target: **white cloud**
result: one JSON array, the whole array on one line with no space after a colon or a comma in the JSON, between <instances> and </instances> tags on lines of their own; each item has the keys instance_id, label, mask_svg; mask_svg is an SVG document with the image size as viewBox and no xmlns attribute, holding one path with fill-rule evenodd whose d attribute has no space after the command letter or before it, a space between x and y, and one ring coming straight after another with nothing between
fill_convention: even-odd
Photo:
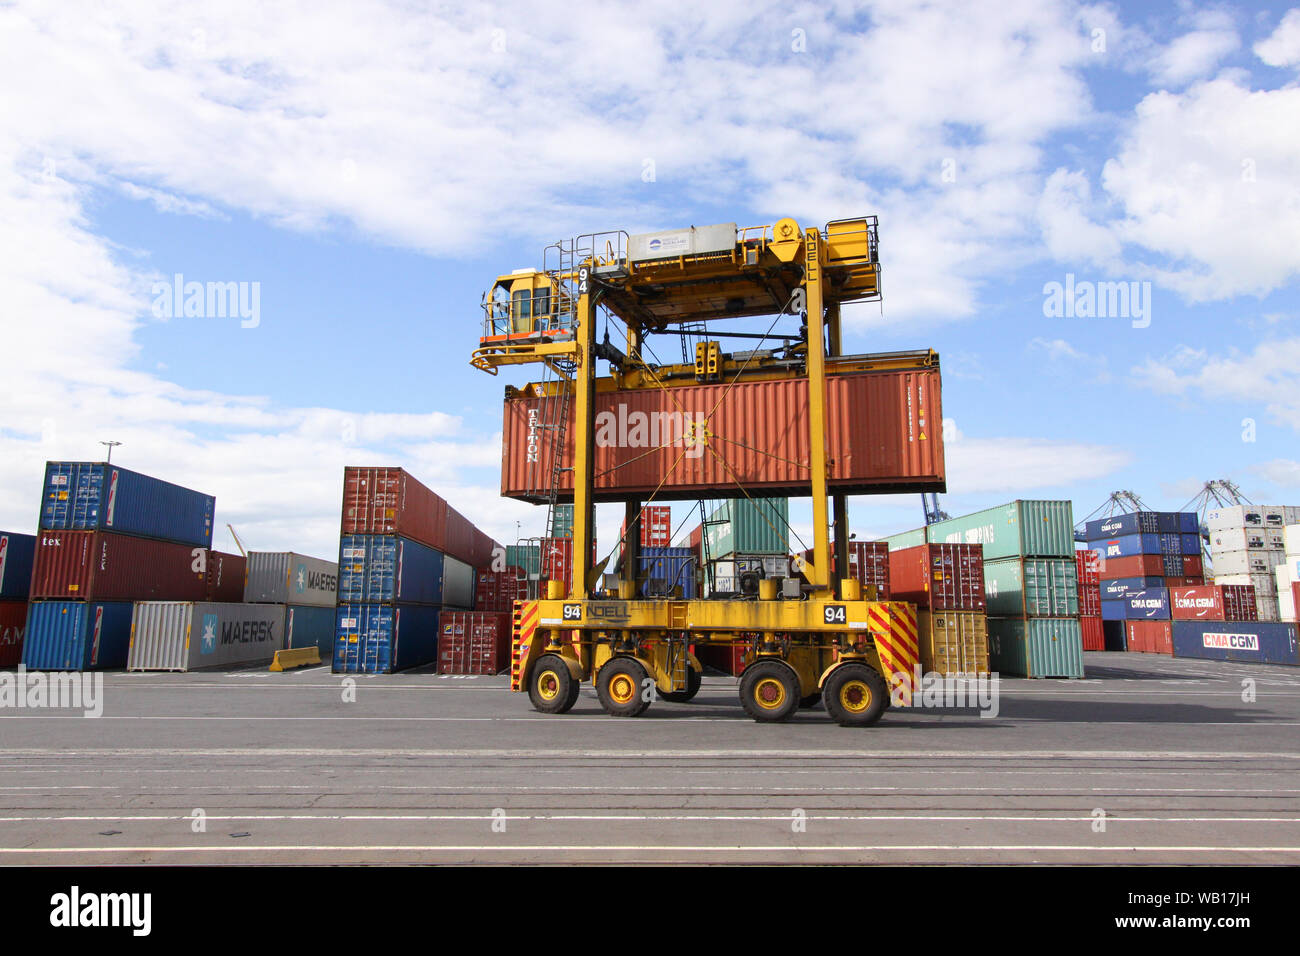
<instances>
[{"instance_id":1,"label":"white cloud","mask_svg":"<svg viewBox=\"0 0 1300 956\"><path fill-rule=\"evenodd\" d=\"M1300 66L1300 7L1287 12L1274 32L1267 38L1256 43L1252 51L1266 64L1276 67Z\"/></svg>"},{"instance_id":2,"label":"white cloud","mask_svg":"<svg viewBox=\"0 0 1300 956\"><path fill-rule=\"evenodd\" d=\"M1300 461L1285 459L1275 459L1252 467L1251 471L1270 484L1277 488L1300 491Z\"/></svg>"},{"instance_id":3,"label":"white cloud","mask_svg":"<svg viewBox=\"0 0 1300 956\"><path fill-rule=\"evenodd\" d=\"M1077 361L1089 360L1089 356L1080 352L1063 339L1048 340L1037 336L1029 342L1030 349L1045 352L1048 358L1052 360L1069 359Z\"/></svg>"},{"instance_id":4,"label":"white cloud","mask_svg":"<svg viewBox=\"0 0 1300 956\"><path fill-rule=\"evenodd\" d=\"M1050 254L1058 261L1082 261L1103 266L1113 264L1120 254L1120 243L1111 230L1093 221L1091 189L1085 173L1058 168L1048 179L1036 210L1037 218Z\"/></svg>"},{"instance_id":5,"label":"white cloud","mask_svg":"<svg viewBox=\"0 0 1300 956\"><path fill-rule=\"evenodd\" d=\"M1300 337L1259 343L1249 355L1233 350L1227 354L1211 356L1207 351L1183 346L1161 359L1149 359L1132 370L1135 382L1160 394L1179 396L1199 393L1202 399L1216 402L1233 401L1249 410L1253 405L1270 416L1273 421L1300 431Z\"/></svg>"},{"instance_id":6,"label":"white cloud","mask_svg":"<svg viewBox=\"0 0 1300 956\"><path fill-rule=\"evenodd\" d=\"M1028 438L977 438L963 437L960 441L946 445L948 486L966 494L993 493L1016 494L1038 488L1058 488L1107 476L1130 463L1131 455L1124 450L1103 445Z\"/></svg>"},{"instance_id":7,"label":"white cloud","mask_svg":"<svg viewBox=\"0 0 1300 956\"><path fill-rule=\"evenodd\" d=\"M1210 11L1198 15L1198 29L1178 37L1151 59L1149 67L1153 79L1160 84L1177 86L1206 75L1225 57L1240 47L1240 39L1229 17L1222 13Z\"/></svg>"}]
</instances>

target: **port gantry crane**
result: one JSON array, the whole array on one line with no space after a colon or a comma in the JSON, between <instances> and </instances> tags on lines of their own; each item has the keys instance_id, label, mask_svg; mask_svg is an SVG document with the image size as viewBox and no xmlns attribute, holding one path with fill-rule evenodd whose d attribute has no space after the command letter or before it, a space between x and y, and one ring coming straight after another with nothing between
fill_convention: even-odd
<instances>
[{"instance_id":1,"label":"port gantry crane","mask_svg":"<svg viewBox=\"0 0 1300 956\"><path fill-rule=\"evenodd\" d=\"M470 364L494 375L504 366L539 362L547 379L517 389L507 386L505 396L537 399L530 418L527 457L539 477L520 498L553 507L562 498L574 501L572 566L568 581L550 580L545 595L515 604L510 689L528 693L536 710L562 714L575 706L581 681L593 681L602 707L613 716L637 716L657 697L688 701L700 687L700 665L690 648L703 643L742 645L746 651L739 696L755 720L776 722L822 699L830 716L843 725L872 725L891 703L909 703L918 653L915 607L881 600L853 579L832 580L829 511L832 507L837 568L848 569L846 493L828 486L827 383L837 375L893 369L939 369L932 350L846 356L841 353L841 305L880 298L877 222L874 216L830 222L823 228L803 228L791 217L763 227L710 226L633 236L621 231L578 236L546 247L542 269L522 269L499 277L484 298L484 327ZM729 599L642 598L639 589L639 525L644 506L657 499L752 497L729 467L735 488L710 488L708 495L679 493L664 476L649 494L596 483L595 407L601 392L658 389L712 382L724 386L714 412L737 382L807 379L807 412L770 409L786 429L807 429L807 456L796 493L812 496L814 547L798 578L758 581L757 593ZM625 501L624 552L614 597L592 597L606 565L593 557L595 501ZM685 419L679 443L683 453L718 455L713 443L757 441L752 435L722 435L712 413L703 421ZM646 361L647 336L681 334L685 361L675 365ZM708 322L774 316L766 332L709 332ZM730 336L759 339L753 350L725 354L718 339ZM772 334L781 316L805 317L798 335ZM924 486L898 485L889 491L945 491L941 478ZM609 341L610 317L626 327L623 343ZM698 338L693 365L686 352L687 335ZM610 375L597 377L597 360L609 362ZM604 340L597 337L598 315L606 317ZM935 424L943 419L937 406L927 414Z\"/></svg>"}]
</instances>

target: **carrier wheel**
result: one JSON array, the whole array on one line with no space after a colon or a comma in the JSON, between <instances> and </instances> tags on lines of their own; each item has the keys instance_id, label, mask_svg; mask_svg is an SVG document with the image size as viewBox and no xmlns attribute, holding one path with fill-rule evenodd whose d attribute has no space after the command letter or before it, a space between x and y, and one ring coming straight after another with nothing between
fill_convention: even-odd
<instances>
[{"instance_id":1,"label":"carrier wheel","mask_svg":"<svg viewBox=\"0 0 1300 956\"><path fill-rule=\"evenodd\" d=\"M877 722L888 704L888 689L884 678L870 666L860 663L849 663L836 668L825 681L823 687L823 698L828 714L842 726L867 726Z\"/></svg>"},{"instance_id":2,"label":"carrier wheel","mask_svg":"<svg viewBox=\"0 0 1300 956\"><path fill-rule=\"evenodd\" d=\"M597 676L596 684L597 694L602 706L609 715L621 717L635 717L643 713L650 706L650 695L646 694L648 675L643 665L632 657L619 657L611 660L604 665Z\"/></svg>"},{"instance_id":3,"label":"carrier wheel","mask_svg":"<svg viewBox=\"0 0 1300 956\"><path fill-rule=\"evenodd\" d=\"M797 674L784 662L769 660L755 663L743 672L739 691L742 704L749 715L757 721L768 722L784 721L790 718L798 708L800 699L800 689Z\"/></svg>"},{"instance_id":4,"label":"carrier wheel","mask_svg":"<svg viewBox=\"0 0 1300 956\"><path fill-rule=\"evenodd\" d=\"M658 692L659 697L670 702L688 702L697 694L700 689L702 681L701 673L692 667L688 667L687 686L684 691L664 692Z\"/></svg>"},{"instance_id":5,"label":"carrier wheel","mask_svg":"<svg viewBox=\"0 0 1300 956\"><path fill-rule=\"evenodd\" d=\"M532 669L528 685L529 697L536 710L550 714L562 714L570 710L577 701L580 687L578 681L573 678L564 660L556 654L546 654L539 658Z\"/></svg>"}]
</instances>

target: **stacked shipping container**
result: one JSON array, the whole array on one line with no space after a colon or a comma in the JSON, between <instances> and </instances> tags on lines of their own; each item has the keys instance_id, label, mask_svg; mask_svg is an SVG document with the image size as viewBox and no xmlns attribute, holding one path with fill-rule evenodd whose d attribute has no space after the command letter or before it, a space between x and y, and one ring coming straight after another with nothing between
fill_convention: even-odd
<instances>
[{"instance_id":1,"label":"stacked shipping container","mask_svg":"<svg viewBox=\"0 0 1300 956\"><path fill-rule=\"evenodd\" d=\"M890 599L916 604L918 611L919 658L924 671L947 674L979 674L989 672L989 658L983 549L980 544L946 543L930 544L888 552Z\"/></svg>"},{"instance_id":2,"label":"stacked shipping container","mask_svg":"<svg viewBox=\"0 0 1300 956\"><path fill-rule=\"evenodd\" d=\"M48 462L44 476L38 540L33 566L32 592L21 662L30 669L106 669L126 666L129 648L132 602L142 600L203 600L211 593L226 593L235 564L210 550L215 498L103 462Z\"/></svg>"},{"instance_id":3,"label":"stacked shipping container","mask_svg":"<svg viewBox=\"0 0 1300 956\"><path fill-rule=\"evenodd\" d=\"M1088 549L1075 550L1076 572L1078 587L1079 616L1082 646L1084 650L1100 651L1105 649L1104 628L1101 613L1100 578L1100 555L1095 551Z\"/></svg>"},{"instance_id":4,"label":"stacked shipping container","mask_svg":"<svg viewBox=\"0 0 1300 956\"><path fill-rule=\"evenodd\" d=\"M1254 587L1258 621L1275 622L1280 620L1280 612L1277 567L1287 564L1285 526L1300 523L1300 508L1246 504L1207 510L1205 519L1215 584L1249 585Z\"/></svg>"},{"instance_id":5,"label":"stacked shipping container","mask_svg":"<svg viewBox=\"0 0 1300 956\"><path fill-rule=\"evenodd\" d=\"M36 536L11 532L0 532L0 667L14 667L21 661L23 638L27 618Z\"/></svg>"},{"instance_id":6,"label":"stacked shipping container","mask_svg":"<svg viewBox=\"0 0 1300 956\"><path fill-rule=\"evenodd\" d=\"M848 545L849 578L856 580L862 586L864 598L884 601L890 599L890 547L883 541L863 541L851 540ZM836 555L836 544L832 541L830 548L832 579L839 578ZM805 560L812 561L813 551L807 549L802 556ZM870 588L875 588L873 597Z\"/></svg>"},{"instance_id":7,"label":"stacked shipping container","mask_svg":"<svg viewBox=\"0 0 1300 956\"><path fill-rule=\"evenodd\" d=\"M1278 592L1280 620L1288 622L1297 622L1297 611L1300 607L1296 597L1300 594L1300 523L1289 524L1284 528L1284 562L1275 568L1276 582Z\"/></svg>"}]
</instances>

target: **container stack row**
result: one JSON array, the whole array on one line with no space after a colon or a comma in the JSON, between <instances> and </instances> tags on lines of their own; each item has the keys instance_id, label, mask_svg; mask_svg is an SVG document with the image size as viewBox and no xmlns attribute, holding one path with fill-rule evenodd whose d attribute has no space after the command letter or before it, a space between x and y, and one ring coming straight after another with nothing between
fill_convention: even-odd
<instances>
[{"instance_id":1,"label":"container stack row","mask_svg":"<svg viewBox=\"0 0 1300 956\"><path fill-rule=\"evenodd\" d=\"M1258 620L1262 622L1278 622L1280 614L1277 568L1287 563L1285 529L1287 525L1300 523L1300 507L1253 505L1247 504L1207 510L1205 520L1215 584L1251 585L1255 590Z\"/></svg>"},{"instance_id":2,"label":"container stack row","mask_svg":"<svg viewBox=\"0 0 1300 956\"><path fill-rule=\"evenodd\" d=\"M1098 557L1104 649L1115 650L1155 646L1165 653L1173 653L1167 622L1172 620L1172 596L1175 589L1194 588L1204 584L1198 516L1191 512L1136 511L1087 522L1085 526L1086 548Z\"/></svg>"},{"instance_id":3,"label":"container stack row","mask_svg":"<svg viewBox=\"0 0 1300 956\"><path fill-rule=\"evenodd\" d=\"M917 538L929 544L975 544L982 545L990 668L1003 674L1037 678L1050 677L1080 678L1084 676L1078 601L1078 579L1075 561L1071 502L1055 500L1017 500L1007 504L932 524L927 528L885 538L892 550L917 546Z\"/></svg>"},{"instance_id":4,"label":"container stack row","mask_svg":"<svg viewBox=\"0 0 1300 956\"><path fill-rule=\"evenodd\" d=\"M21 663L31 670L100 670L126 667L135 601L223 601L242 590L242 556L217 554L211 550L215 503L214 497L103 462L48 462L44 474Z\"/></svg>"},{"instance_id":5,"label":"container stack row","mask_svg":"<svg viewBox=\"0 0 1300 956\"><path fill-rule=\"evenodd\" d=\"M1098 651L1105 650L1104 628L1101 613L1100 578L1100 554L1090 549L1077 549L1075 553L1080 628L1082 648L1088 651Z\"/></svg>"},{"instance_id":6,"label":"container stack row","mask_svg":"<svg viewBox=\"0 0 1300 956\"><path fill-rule=\"evenodd\" d=\"M16 667L21 661L24 635L28 611L33 559L37 540L34 535L0 531L0 668Z\"/></svg>"},{"instance_id":7,"label":"container stack row","mask_svg":"<svg viewBox=\"0 0 1300 956\"><path fill-rule=\"evenodd\" d=\"M455 662L475 657L471 643L483 633L460 618L441 619L444 611L473 612L478 568L490 568L498 545L437 495L400 467L350 467L345 468L340 545L339 577L333 647L333 670L337 673L390 673L440 661L439 640L444 633ZM499 616L505 612L493 610L480 612ZM460 655L458 645L466 645Z\"/></svg>"},{"instance_id":8,"label":"container stack row","mask_svg":"<svg viewBox=\"0 0 1300 956\"><path fill-rule=\"evenodd\" d=\"M985 566L982 544L935 543L888 551L890 599L916 604L919 658L923 672L947 675L975 675L988 673L990 669Z\"/></svg>"},{"instance_id":9,"label":"container stack row","mask_svg":"<svg viewBox=\"0 0 1300 956\"><path fill-rule=\"evenodd\" d=\"M1284 621L1295 623L1298 618L1297 611L1300 607L1300 523L1286 525L1284 531L1284 562L1275 568L1276 584L1278 591L1280 618Z\"/></svg>"}]
</instances>

